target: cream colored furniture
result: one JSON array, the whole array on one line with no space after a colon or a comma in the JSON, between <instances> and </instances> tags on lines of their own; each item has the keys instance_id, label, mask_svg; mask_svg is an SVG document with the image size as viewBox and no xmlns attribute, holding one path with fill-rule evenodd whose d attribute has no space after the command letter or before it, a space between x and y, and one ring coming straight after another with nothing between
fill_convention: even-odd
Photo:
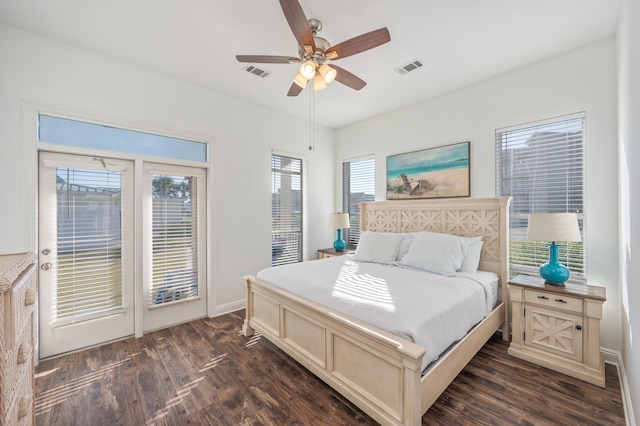
<instances>
[{"instance_id":1,"label":"cream colored furniture","mask_svg":"<svg viewBox=\"0 0 640 426\"><path fill-rule=\"evenodd\" d=\"M37 304L36 281L36 255L32 253L19 253L21 254L0 255L0 416L0 425L30 425L35 423L34 402L34 351L35 331L34 314Z\"/></svg>"},{"instance_id":2,"label":"cream colored furniture","mask_svg":"<svg viewBox=\"0 0 640 426\"><path fill-rule=\"evenodd\" d=\"M605 386L604 360L600 350L600 321L602 317L602 306L606 298L605 288L577 284L565 283L565 287L546 285L541 277L519 275L509 280L509 288L512 310L512 341L508 350L509 354L514 356L602 387Z\"/></svg>"},{"instance_id":3,"label":"cream colored furniture","mask_svg":"<svg viewBox=\"0 0 640 426\"><path fill-rule=\"evenodd\" d=\"M328 248L324 249L319 249L318 252L318 259L330 258L331 257L341 256L347 254L352 254L353 252L352 250L348 250L346 249L342 251L337 251L333 248Z\"/></svg>"},{"instance_id":4,"label":"cream colored furniture","mask_svg":"<svg viewBox=\"0 0 640 426\"><path fill-rule=\"evenodd\" d=\"M508 340L507 311L503 302L421 377L421 366L425 348L375 327L334 311L252 276L246 276L247 304L243 333L247 337L257 331L307 368L381 424L396 425L419 425L423 414L491 336L502 326L504 339ZM361 203L361 229L380 232L413 232L422 230L455 234L461 236L483 236L484 243L481 255L480 269L497 273L500 278L502 301L508 300L506 283L508 278L508 197L495 198L462 198Z\"/></svg>"}]
</instances>

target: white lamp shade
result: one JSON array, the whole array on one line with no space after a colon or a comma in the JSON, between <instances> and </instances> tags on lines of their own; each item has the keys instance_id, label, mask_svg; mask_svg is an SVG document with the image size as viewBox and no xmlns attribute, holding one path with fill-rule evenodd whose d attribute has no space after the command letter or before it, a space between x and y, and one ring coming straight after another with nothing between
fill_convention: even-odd
<instances>
[{"instance_id":1,"label":"white lamp shade","mask_svg":"<svg viewBox=\"0 0 640 426\"><path fill-rule=\"evenodd\" d=\"M328 84L334 81L337 75L337 71L333 68L326 64L324 64L320 66L318 71L326 83Z\"/></svg>"},{"instance_id":2,"label":"white lamp shade","mask_svg":"<svg viewBox=\"0 0 640 426\"><path fill-rule=\"evenodd\" d=\"M314 77L313 81L313 85L314 91L317 91L322 90L327 88L327 85L325 81L319 73Z\"/></svg>"},{"instance_id":3,"label":"white lamp shade","mask_svg":"<svg viewBox=\"0 0 640 426\"><path fill-rule=\"evenodd\" d=\"M329 227L333 229L339 229L350 228L349 213L331 213L329 217Z\"/></svg>"},{"instance_id":4,"label":"white lamp shade","mask_svg":"<svg viewBox=\"0 0 640 426\"><path fill-rule=\"evenodd\" d=\"M581 237L576 213L545 213L543 214L533 214L529 215L527 235L527 239L532 240L555 242L555 241L570 242L577 242L581 241Z\"/></svg>"},{"instance_id":5,"label":"white lamp shade","mask_svg":"<svg viewBox=\"0 0 640 426\"><path fill-rule=\"evenodd\" d=\"M300 74L306 79L308 80L313 79L316 73L316 64L311 60L307 60L307 61L303 63L300 67Z\"/></svg>"}]
</instances>

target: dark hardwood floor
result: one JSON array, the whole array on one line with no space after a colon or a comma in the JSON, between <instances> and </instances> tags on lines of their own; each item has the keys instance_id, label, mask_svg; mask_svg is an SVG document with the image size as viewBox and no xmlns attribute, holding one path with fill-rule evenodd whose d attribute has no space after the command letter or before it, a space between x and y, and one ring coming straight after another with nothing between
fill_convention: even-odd
<instances>
[{"instance_id":1,"label":"dark hardwood floor","mask_svg":"<svg viewBox=\"0 0 640 426\"><path fill-rule=\"evenodd\" d=\"M240 333L244 311L240 311L211 319L203 319L149 334L140 339L130 339L41 362L36 371L36 424L43 425L370 425L375 423L357 408L263 338L245 338ZM496 335L482 349L422 418L423 425L624 425L624 414L616 367L606 365L607 384L603 389L507 355L507 344Z\"/></svg>"}]
</instances>

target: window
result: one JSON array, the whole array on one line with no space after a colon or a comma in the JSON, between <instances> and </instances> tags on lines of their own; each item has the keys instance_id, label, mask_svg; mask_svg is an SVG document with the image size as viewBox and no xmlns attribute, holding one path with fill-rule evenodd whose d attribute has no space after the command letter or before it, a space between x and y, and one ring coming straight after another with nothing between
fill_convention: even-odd
<instances>
[{"instance_id":1,"label":"window","mask_svg":"<svg viewBox=\"0 0 640 426\"><path fill-rule=\"evenodd\" d=\"M104 125L39 114L38 140L42 142L123 152L184 160L198 161L203 162L207 161L207 147L206 143L171 137Z\"/></svg>"},{"instance_id":2,"label":"window","mask_svg":"<svg viewBox=\"0 0 640 426\"><path fill-rule=\"evenodd\" d=\"M303 160L282 155L272 154L272 262L273 266L303 261L305 239L303 233L304 228L303 171Z\"/></svg>"},{"instance_id":3,"label":"window","mask_svg":"<svg viewBox=\"0 0 640 426\"><path fill-rule=\"evenodd\" d=\"M528 215L534 213L562 213L569 212L577 214L583 242L560 243L560 262L568 266L572 273L571 279L584 280L586 277L584 247L585 243L584 224L585 219L584 204L584 161L585 115L582 113L525 125L496 130L496 193L503 196L511 196L510 217L510 265L512 273L537 273L538 266L547 262L549 254L546 242L530 241L526 240Z\"/></svg>"},{"instance_id":4,"label":"window","mask_svg":"<svg viewBox=\"0 0 640 426\"><path fill-rule=\"evenodd\" d=\"M165 303L199 297L199 287L198 272L199 260L198 227L201 221L197 214L199 210L192 207L198 203L197 188L201 177L182 174L178 175L156 174L151 175L152 195L152 248L151 252L152 266L152 280L149 290L149 305L154 306Z\"/></svg>"},{"instance_id":5,"label":"window","mask_svg":"<svg viewBox=\"0 0 640 426\"><path fill-rule=\"evenodd\" d=\"M122 272L123 268L123 234L132 231L125 227L121 217L123 207L122 192L130 189L122 183L122 175L127 170L98 170L64 167L55 167L56 187L56 199L57 237L54 242L41 243L47 247L54 247L57 254L57 284L53 302L54 322L56 326L82 321L106 315L112 315L124 309Z\"/></svg>"},{"instance_id":6,"label":"window","mask_svg":"<svg viewBox=\"0 0 640 426\"><path fill-rule=\"evenodd\" d=\"M360 211L358 202L375 201L375 159L372 157L343 161L343 212L349 213L350 219L350 227L346 232L344 238L348 248L355 248L358 244L360 233Z\"/></svg>"}]
</instances>

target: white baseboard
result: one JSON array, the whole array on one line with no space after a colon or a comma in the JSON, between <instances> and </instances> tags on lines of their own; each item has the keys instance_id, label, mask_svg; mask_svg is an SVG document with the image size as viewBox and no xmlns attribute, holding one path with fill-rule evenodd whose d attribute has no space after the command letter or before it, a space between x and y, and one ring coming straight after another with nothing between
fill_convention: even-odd
<instances>
[{"instance_id":1,"label":"white baseboard","mask_svg":"<svg viewBox=\"0 0 640 426\"><path fill-rule=\"evenodd\" d=\"M237 301L236 301L222 305L217 305L214 310L213 315L210 315L210 317L213 317L233 312L246 308L246 299L242 299Z\"/></svg>"},{"instance_id":2,"label":"white baseboard","mask_svg":"<svg viewBox=\"0 0 640 426\"><path fill-rule=\"evenodd\" d=\"M618 375L620 383L626 423L627 426L636 426L635 418L628 383L627 377L621 352L605 348L600 348L606 362L617 366Z\"/></svg>"}]
</instances>

